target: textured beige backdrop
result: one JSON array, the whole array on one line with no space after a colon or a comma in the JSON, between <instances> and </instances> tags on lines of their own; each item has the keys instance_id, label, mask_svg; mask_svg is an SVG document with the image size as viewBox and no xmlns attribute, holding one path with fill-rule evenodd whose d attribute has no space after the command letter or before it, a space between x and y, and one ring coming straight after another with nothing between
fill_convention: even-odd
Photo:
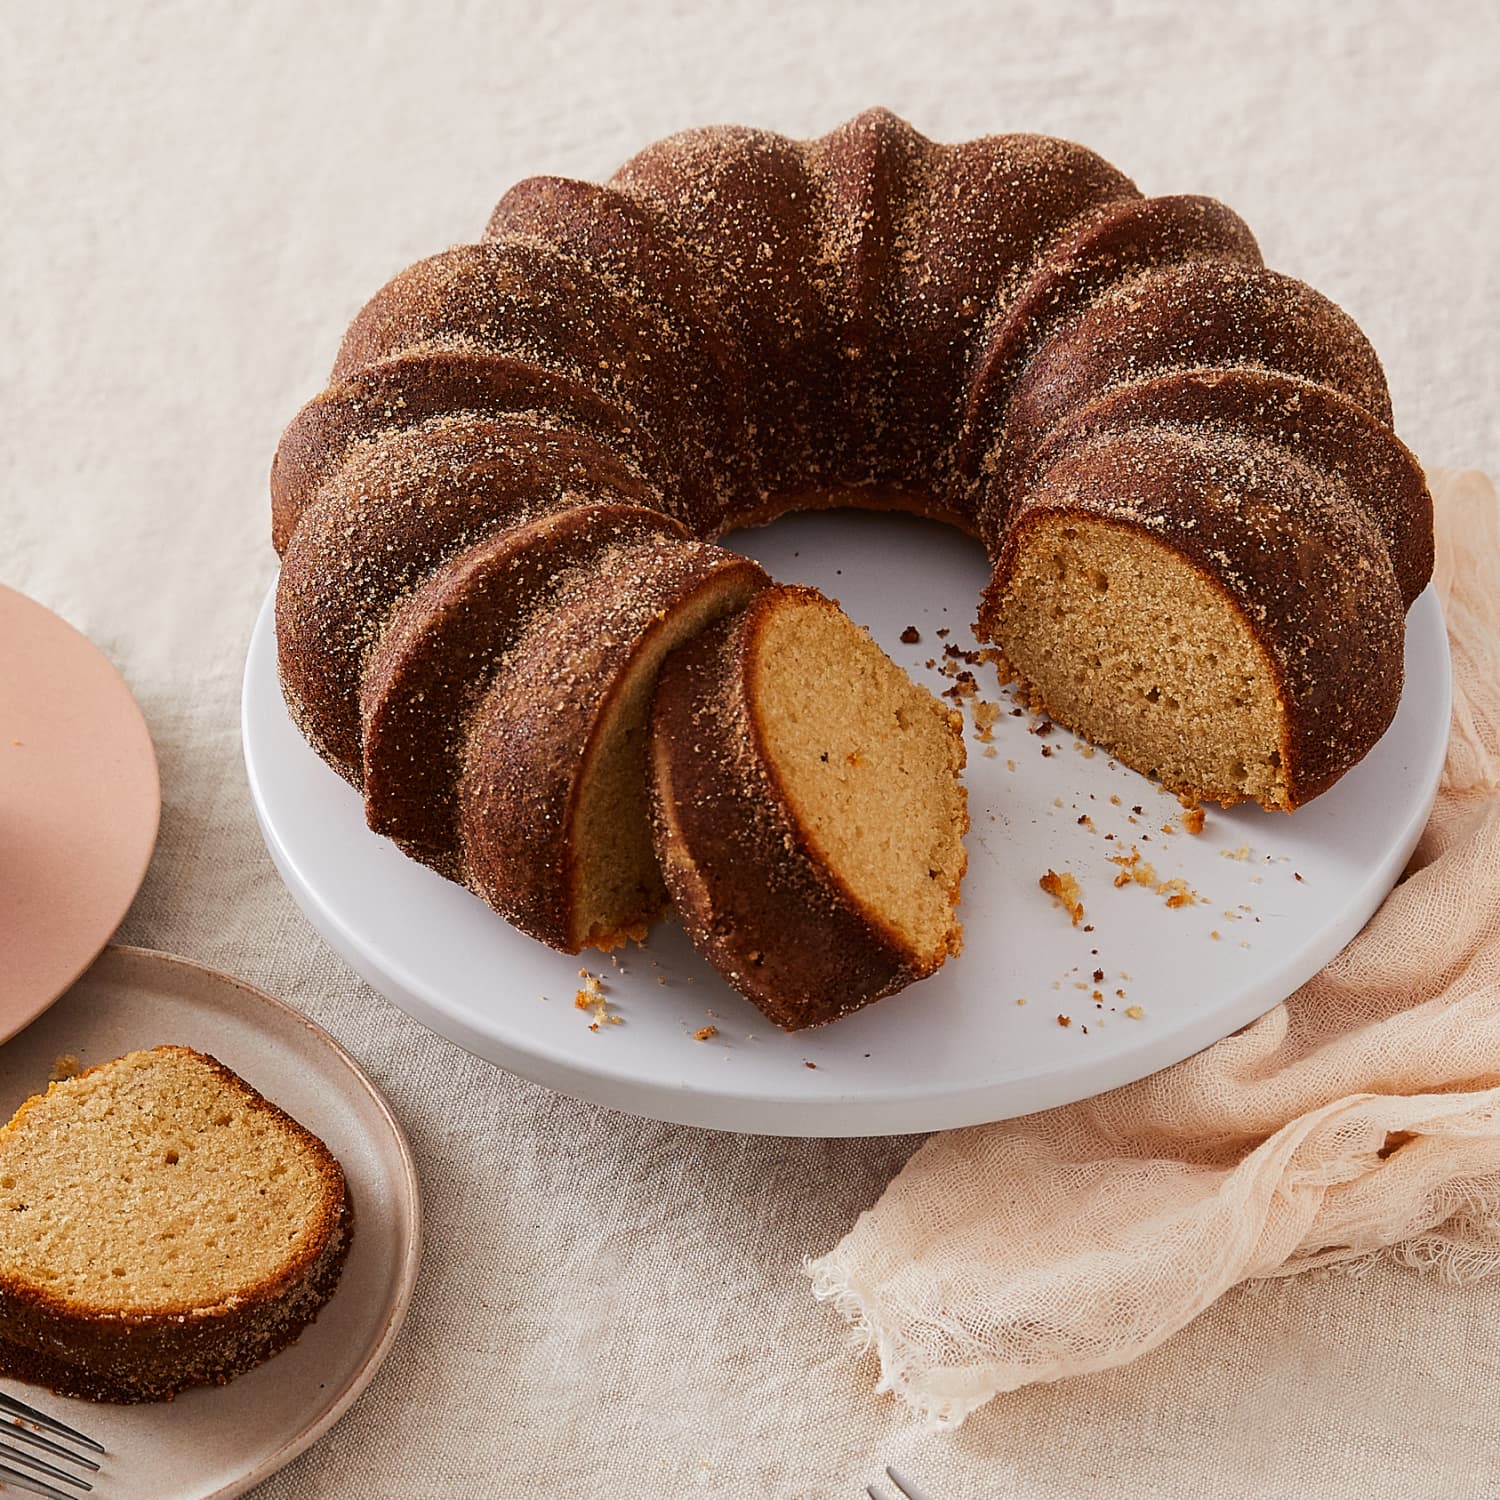
<instances>
[{"instance_id":1,"label":"textured beige backdrop","mask_svg":"<svg viewBox=\"0 0 1500 1500\"><path fill-rule=\"evenodd\" d=\"M264 1500L512 1495L848 1497L894 1459L946 1497L1500 1496L1500 1283L1454 1291L1399 1270L1256 1285L1233 1293L1165 1347L1127 1370L1000 1398L952 1437L925 1437L846 1352L834 1313L812 1303L799 1262L834 1243L910 1152L912 1139L828 1143L736 1138L641 1122L567 1101L474 1062L383 1003L328 954L277 882L254 828L239 752L237 698L243 648L275 563L266 538L265 469L279 428L322 378L345 321L384 278L411 259L476 232L504 186L532 171L600 176L645 141L687 125L732 119L814 133L877 101L947 139L1017 127L1075 136L1117 161L1149 192L1208 191L1230 200L1256 229L1271 264L1308 279L1352 311L1386 359L1401 432L1429 462L1500 469L1500 316L1497 305L1500 24L1491 5L1174 5L745 4L511 5L47 5L0 0L0 577L61 610L118 662L142 702L159 749L165 803L159 852L122 937L195 957L267 986L315 1016L364 1061L408 1126L423 1170L431 1238L406 1334L368 1394L322 1445L256 1493Z\"/></svg>"}]
</instances>

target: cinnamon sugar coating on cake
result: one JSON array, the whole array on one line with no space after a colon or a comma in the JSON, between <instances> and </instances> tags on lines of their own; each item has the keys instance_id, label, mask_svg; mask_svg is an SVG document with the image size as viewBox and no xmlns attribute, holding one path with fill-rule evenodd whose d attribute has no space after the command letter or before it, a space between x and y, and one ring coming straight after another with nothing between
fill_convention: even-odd
<instances>
[{"instance_id":1,"label":"cinnamon sugar coating on cake","mask_svg":"<svg viewBox=\"0 0 1500 1500\"><path fill-rule=\"evenodd\" d=\"M1401 697L1404 615L1432 572L1431 504L1420 468L1393 432L1380 362L1350 317L1303 283L1265 267L1251 230L1224 204L1194 195L1147 197L1117 169L1077 143L1026 134L937 144L885 110L871 110L810 142L734 126L689 130L638 152L605 185L527 178L501 199L480 243L452 248L401 272L364 307L345 338L330 387L291 422L272 465L273 538L285 557L278 599L279 658L288 704L313 746L365 793L369 821L544 940L565 947L609 937L628 909L644 922L663 897L642 844L644 781L626 774L665 639L678 646L765 584L699 547L794 508L858 505L932 515L981 537L994 565L977 626L1061 721L1190 798L1293 808L1332 784L1376 744ZM567 534L585 512L653 514L661 527L552 565L542 538ZM574 798L604 785L630 809L618 839L603 815L574 820ZM720 946L721 963L768 1004L766 984Z\"/></svg>"},{"instance_id":2,"label":"cinnamon sugar coating on cake","mask_svg":"<svg viewBox=\"0 0 1500 1500\"><path fill-rule=\"evenodd\" d=\"M812 486L837 472L842 433L837 428L842 363L837 336L841 291L833 226L807 144L766 132L737 127L712 127L683 132L646 148L616 171L610 185L630 194L652 217L659 235L696 265L705 301L694 311L722 331L741 391L762 489L772 491Z\"/></svg>"},{"instance_id":3,"label":"cinnamon sugar coating on cake","mask_svg":"<svg viewBox=\"0 0 1500 1500\"><path fill-rule=\"evenodd\" d=\"M1041 254L1029 273L1022 291L987 333L978 349L968 387L956 461L964 477L973 480L999 432L1012 389L1032 355L1054 329L1081 313L1095 298L1144 271L1192 262L1221 262L1259 268L1262 263L1259 248L1249 228L1231 209L1215 200L1196 196L1115 199Z\"/></svg>"},{"instance_id":4,"label":"cinnamon sugar coating on cake","mask_svg":"<svg viewBox=\"0 0 1500 1500\"><path fill-rule=\"evenodd\" d=\"M832 603L809 588L770 589L668 657L657 691L651 729L652 810L658 856L677 911L698 948L730 983L786 1029L822 1024L934 972L962 943L955 910L966 860L962 839L968 825L964 791L956 778L965 757L959 718L912 682Z\"/></svg>"},{"instance_id":5,"label":"cinnamon sugar coating on cake","mask_svg":"<svg viewBox=\"0 0 1500 1500\"><path fill-rule=\"evenodd\" d=\"M277 598L277 634L283 691L304 733L345 778L361 786L364 760L360 706L363 683L403 601L435 579L452 560L500 534L587 502L648 508L658 515L666 509L661 491L598 435L527 412L499 418L455 412L360 443L304 513L285 555Z\"/></svg>"},{"instance_id":6,"label":"cinnamon sugar coating on cake","mask_svg":"<svg viewBox=\"0 0 1500 1500\"><path fill-rule=\"evenodd\" d=\"M463 773L456 792L466 882L524 931L564 951L614 947L663 913L667 899L651 848L646 785L646 725L659 662L670 649L741 605L769 582L758 564L708 544L650 538L614 547L593 566L568 572L500 660L488 692L458 721L463 737Z\"/></svg>"},{"instance_id":7,"label":"cinnamon sugar coating on cake","mask_svg":"<svg viewBox=\"0 0 1500 1500\"><path fill-rule=\"evenodd\" d=\"M1367 341L1346 313L1302 282L1259 267L1214 261L1170 265L1141 272L1104 292L1039 346L1016 383L1005 408L1001 439L983 461L984 470L1002 489L1014 490L1018 472L1049 433L1074 412L1112 389L1177 369L1253 366L1299 376L1347 395L1388 426L1390 407L1383 372Z\"/></svg>"},{"instance_id":8,"label":"cinnamon sugar coating on cake","mask_svg":"<svg viewBox=\"0 0 1500 1500\"><path fill-rule=\"evenodd\" d=\"M436 570L400 605L367 664L361 696L365 807L368 825L391 837L409 853L454 878L466 869L460 846L460 787L471 753L472 723L492 683L513 673L518 646L581 591L599 597L602 578L631 567L642 548L686 541L682 528L660 513L632 505L575 505L496 532Z\"/></svg>"},{"instance_id":9,"label":"cinnamon sugar coating on cake","mask_svg":"<svg viewBox=\"0 0 1500 1500\"><path fill-rule=\"evenodd\" d=\"M1095 740L1177 792L1227 803L1250 798L1272 807L1296 807L1325 789L1348 765L1351 748L1373 744L1368 727L1388 724L1401 694L1401 594L1389 556L1370 517L1352 505L1340 481L1267 442L1144 425L1106 434L1066 451L1018 505L980 614L1011 667L1053 718Z\"/></svg>"}]
</instances>

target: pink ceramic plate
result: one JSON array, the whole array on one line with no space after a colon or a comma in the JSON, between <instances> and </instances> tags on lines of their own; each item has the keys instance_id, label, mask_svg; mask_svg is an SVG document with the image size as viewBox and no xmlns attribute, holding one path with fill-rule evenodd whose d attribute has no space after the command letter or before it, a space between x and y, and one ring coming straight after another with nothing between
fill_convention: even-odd
<instances>
[{"instance_id":1,"label":"pink ceramic plate","mask_svg":"<svg viewBox=\"0 0 1500 1500\"><path fill-rule=\"evenodd\" d=\"M161 798L155 756L143 717L120 675L88 639L43 606L0 585L0 954L0 1042L12 1036L43 1012L93 961L122 920L144 876L157 836Z\"/></svg>"},{"instance_id":2,"label":"pink ceramic plate","mask_svg":"<svg viewBox=\"0 0 1500 1500\"><path fill-rule=\"evenodd\" d=\"M109 1452L94 1488L101 1500L226 1500L243 1494L289 1462L325 1433L367 1385L393 1345L410 1301L420 1258L421 1218L415 1165L403 1131L371 1080L329 1035L300 1013L250 985L190 961L136 948L111 947L47 1014L0 1052L0 1120L7 1117L29 1094L45 1088L56 1057L70 1052L85 1066L162 1043L183 1043L218 1058L325 1141L344 1168L355 1210L355 1235L338 1289L315 1321L288 1350L223 1387L192 1389L168 1404L113 1406L63 1398L6 1377L0 1387L100 1440ZM378 1476L370 1475L370 1494L379 1490Z\"/></svg>"}]
</instances>

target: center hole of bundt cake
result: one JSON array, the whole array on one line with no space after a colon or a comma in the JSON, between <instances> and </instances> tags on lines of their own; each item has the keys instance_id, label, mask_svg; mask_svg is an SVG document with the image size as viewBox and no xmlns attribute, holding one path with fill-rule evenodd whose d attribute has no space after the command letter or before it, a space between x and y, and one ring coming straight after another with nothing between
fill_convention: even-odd
<instances>
[{"instance_id":1,"label":"center hole of bundt cake","mask_svg":"<svg viewBox=\"0 0 1500 1500\"><path fill-rule=\"evenodd\" d=\"M1281 716L1273 667L1230 597L1175 551L1134 530L1073 516L1039 521L1022 538L993 624L997 642L1013 668L1057 720L1173 789L1227 802L1250 798L1285 806L1286 786L1280 752Z\"/></svg>"},{"instance_id":2,"label":"center hole of bundt cake","mask_svg":"<svg viewBox=\"0 0 1500 1500\"><path fill-rule=\"evenodd\" d=\"M770 613L754 659L753 674L767 756L814 850L859 902L911 948L937 962L949 946L958 887L964 868L965 802L957 774L963 762L962 741L951 731L948 710L890 660L864 631L827 600L815 599Z\"/></svg>"}]
</instances>

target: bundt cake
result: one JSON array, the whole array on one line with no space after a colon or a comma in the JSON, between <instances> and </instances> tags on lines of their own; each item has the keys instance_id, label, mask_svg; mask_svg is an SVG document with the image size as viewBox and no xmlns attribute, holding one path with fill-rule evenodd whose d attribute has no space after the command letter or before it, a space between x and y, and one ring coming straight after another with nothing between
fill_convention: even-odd
<instances>
[{"instance_id":1,"label":"bundt cake","mask_svg":"<svg viewBox=\"0 0 1500 1500\"><path fill-rule=\"evenodd\" d=\"M712 545L725 531L808 506L895 507L942 518L981 538L994 563L975 629L1053 717L1185 797L1292 809L1329 786L1380 739L1401 695L1404 615L1432 569L1431 505L1420 469L1393 432L1385 380L1369 344L1344 312L1301 283L1266 269L1248 227L1222 203L1191 196L1146 198L1112 166L1075 144L1026 134L939 145L877 109L810 143L738 127L693 130L646 148L603 186L548 177L525 180L502 198L483 237L401 271L354 319L329 384L290 424L272 465L273 537L283 559L276 611L281 676L289 708L311 744L365 795L370 824L543 940L569 951L639 932L666 899L651 851L644 735L653 678L663 654L713 625L719 652L779 615L757 570ZM780 974L812 961L803 932L787 926ZM725 818L741 819L743 802L721 786ZM658 828L676 826L657 785Z\"/></svg>"},{"instance_id":2,"label":"bundt cake","mask_svg":"<svg viewBox=\"0 0 1500 1500\"><path fill-rule=\"evenodd\" d=\"M917 686L835 604L810 588L763 589L744 609L717 622L666 658L655 694L651 738L652 808L657 854L673 903L695 945L727 981L788 1029L825 1022L930 974L961 946L955 911L965 866L966 797L957 776L965 761L960 715Z\"/></svg>"},{"instance_id":3,"label":"bundt cake","mask_svg":"<svg viewBox=\"0 0 1500 1500\"><path fill-rule=\"evenodd\" d=\"M27 1100L0 1134L0 1372L70 1395L114 1403L164 1400L191 1386L226 1382L290 1345L334 1293L351 1243L354 1219L342 1169L324 1144L215 1059L182 1046L157 1046L93 1067Z\"/></svg>"}]
</instances>

